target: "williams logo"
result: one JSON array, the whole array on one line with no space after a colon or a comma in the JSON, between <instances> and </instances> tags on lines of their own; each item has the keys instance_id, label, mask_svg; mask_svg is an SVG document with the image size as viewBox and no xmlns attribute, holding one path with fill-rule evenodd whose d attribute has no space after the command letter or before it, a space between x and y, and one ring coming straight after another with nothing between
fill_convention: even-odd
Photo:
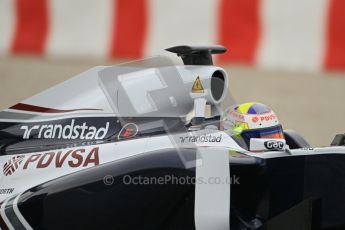
<instances>
[{"instance_id":1,"label":"williams logo","mask_svg":"<svg viewBox=\"0 0 345 230\"><path fill-rule=\"evenodd\" d=\"M12 175L19 167L21 163L22 163L25 156L21 155L23 156L17 156L13 157L10 159L5 163L3 168L3 172L5 176Z\"/></svg>"},{"instance_id":2,"label":"williams logo","mask_svg":"<svg viewBox=\"0 0 345 230\"><path fill-rule=\"evenodd\" d=\"M70 139L93 140L99 140L104 139L108 132L109 128L109 122L105 123L104 127L88 126L86 122L77 125L74 118L72 119L70 124L50 124L34 125L28 126L30 125L24 125L19 128L24 131L23 138L24 139L36 138L41 139Z\"/></svg>"}]
</instances>

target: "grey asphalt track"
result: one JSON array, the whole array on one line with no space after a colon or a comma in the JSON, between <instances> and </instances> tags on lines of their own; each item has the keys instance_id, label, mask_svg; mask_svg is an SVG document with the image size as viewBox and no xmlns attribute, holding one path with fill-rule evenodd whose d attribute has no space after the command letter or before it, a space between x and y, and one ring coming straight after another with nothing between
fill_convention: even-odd
<instances>
[{"instance_id":1,"label":"grey asphalt track","mask_svg":"<svg viewBox=\"0 0 345 230\"><path fill-rule=\"evenodd\" d=\"M250 68L243 66L228 66L225 67L229 74L230 78L230 89L236 102L240 102L255 101L264 103L271 107L277 114L284 128L293 129L301 133L313 146L328 146L336 133L345 133L345 73L289 73L278 71L266 71ZM34 95L87 69L97 65L108 65L115 64L111 62L86 60L82 61L60 60L50 60L31 57L9 57L11 58L0 58L0 109L4 109L22 100Z\"/></svg>"}]
</instances>

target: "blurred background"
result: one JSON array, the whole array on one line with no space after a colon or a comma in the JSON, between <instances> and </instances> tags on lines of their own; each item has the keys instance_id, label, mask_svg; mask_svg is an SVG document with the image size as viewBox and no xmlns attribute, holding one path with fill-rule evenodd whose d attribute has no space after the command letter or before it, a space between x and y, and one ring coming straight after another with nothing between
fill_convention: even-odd
<instances>
[{"instance_id":1,"label":"blurred background","mask_svg":"<svg viewBox=\"0 0 345 230\"><path fill-rule=\"evenodd\" d=\"M204 45L221 44L228 48L228 53L216 57L216 64L226 69L230 77L230 91L237 102L257 101L268 105L277 113L284 128L294 129L302 134L312 145L325 146L329 145L336 133L345 133L345 0L339 0L178 0L8 0L0 0L0 109L4 109L94 66L99 65L113 65L126 61L148 57L159 54L167 55L177 60L175 56L164 51L165 48L177 45Z\"/></svg>"}]
</instances>

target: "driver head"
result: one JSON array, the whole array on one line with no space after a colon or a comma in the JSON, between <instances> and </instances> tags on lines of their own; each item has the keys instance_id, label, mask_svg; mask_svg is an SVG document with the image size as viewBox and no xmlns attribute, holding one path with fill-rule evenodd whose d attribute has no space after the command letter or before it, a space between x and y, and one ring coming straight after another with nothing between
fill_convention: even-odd
<instances>
[{"instance_id":1,"label":"driver head","mask_svg":"<svg viewBox=\"0 0 345 230\"><path fill-rule=\"evenodd\" d=\"M250 141L251 138L278 139L284 139L283 131L282 127L275 113L267 106L263 104L254 102L249 102L241 104L232 106L225 111L222 118L222 124L223 130L233 137L240 145L246 149L249 149Z\"/></svg>"}]
</instances>

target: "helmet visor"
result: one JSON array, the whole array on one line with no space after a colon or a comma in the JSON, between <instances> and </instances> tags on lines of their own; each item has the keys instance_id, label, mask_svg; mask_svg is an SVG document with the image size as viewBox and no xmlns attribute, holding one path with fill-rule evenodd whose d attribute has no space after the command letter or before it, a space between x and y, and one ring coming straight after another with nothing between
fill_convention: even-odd
<instances>
[{"instance_id":1,"label":"helmet visor","mask_svg":"<svg viewBox=\"0 0 345 230\"><path fill-rule=\"evenodd\" d=\"M242 131L241 135L242 137L245 141L248 147L249 145L251 137L252 138L258 138L277 139L283 139L284 137L283 130L281 125L279 125L275 126L266 128L250 130L246 130Z\"/></svg>"}]
</instances>

